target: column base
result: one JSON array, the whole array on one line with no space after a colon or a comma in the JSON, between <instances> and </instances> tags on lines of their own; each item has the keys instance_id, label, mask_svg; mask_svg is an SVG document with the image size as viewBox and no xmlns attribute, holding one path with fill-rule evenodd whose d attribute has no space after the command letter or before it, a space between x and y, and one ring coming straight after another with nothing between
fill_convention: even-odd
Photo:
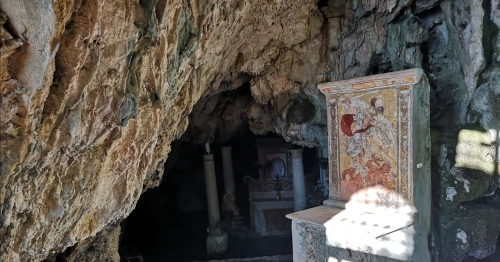
<instances>
[{"instance_id":1,"label":"column base","mask_svg":"<svg viewBox=\"0 0 500 262\"><path fill-rule=\"evenodd\" d=\"M227 235L224 231L221 235L209 235L207 238L207 253L210 254L220 254L224 253L227 249L228 243L228 239Z\"/></svg>"}]
</instances>

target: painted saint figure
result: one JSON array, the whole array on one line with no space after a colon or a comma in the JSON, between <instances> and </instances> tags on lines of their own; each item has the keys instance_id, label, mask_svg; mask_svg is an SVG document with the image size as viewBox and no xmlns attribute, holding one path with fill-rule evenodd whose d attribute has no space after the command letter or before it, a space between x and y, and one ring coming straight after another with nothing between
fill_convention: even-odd
<instances>
[{"instance_id":1,"label":"painted saint figure","mask_svg":"<svg viewBox=\"0 0 500 262\"><path fill-rule=\"evenodd\" d=\"M224 201L222 205L222 210L225 211L233 212L234 216L239 216L240 212L234 201L234 196L231 194L227 194L223 196Z\"/></svg>"}]
</instances>

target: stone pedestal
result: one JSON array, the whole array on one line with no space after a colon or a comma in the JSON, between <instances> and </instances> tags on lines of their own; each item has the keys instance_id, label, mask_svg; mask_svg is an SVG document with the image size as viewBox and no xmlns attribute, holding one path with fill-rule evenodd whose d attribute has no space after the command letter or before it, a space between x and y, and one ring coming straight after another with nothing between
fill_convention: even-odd
<instances>
[{"instance_id":1,"label":"stone pedestal","mask_svg":"<svg viewBox=\"0 0 500 262\"><path fill-rule=\"evenodd\" d=\"M208 209L209 219L209 235L207 239L207 251L209 254L218 253L223 253L227 248L227 238L226 234L222 232L221 227L218 198L217 194L216 175L215 176L214 158L212 154L207 154L209 155L204 155L204 165L205 171L206 189Z\"/></svg>"},{"instance_id":2,"label":"stone pedestal","mask_svg":"<svg viewBox=\"0 0 500 262\"><path fill-rule=\"evenodd\" d=\"M306 208L307 204L305 185L304 174L303 166L302 149L293 149L295 150L290 150L292 158L292 172L293 180L294 206L294 210L295 212L303 210Z\"/></svg>"}]
</instances>

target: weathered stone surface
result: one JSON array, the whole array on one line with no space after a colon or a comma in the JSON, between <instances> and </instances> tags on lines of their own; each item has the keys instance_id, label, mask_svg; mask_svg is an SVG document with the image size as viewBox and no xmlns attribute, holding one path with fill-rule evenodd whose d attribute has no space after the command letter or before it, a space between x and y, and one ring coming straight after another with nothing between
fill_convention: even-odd
<instances>
[{"instance_id":1,"label":"weathered stone surface","mask_svg":"<svg viewBox=\"0 0 500 262\"><path fill-rule=\"evenodd\" d=\"M415 3L415 13L419 13L424 11L430 9L438 4L439 4L440 0L416 0Z\"/></svg>"},{"instance_id":2,"label":"weathered stone surface","mask_svg":"<svg viewBox=\"0 0 500 262\"><path fill-rule=\"evenodd\" d=\"M107 225L119 221L128 215L144 190L157 184L162 174L163 164L170 149L170 142L180 137L188 125L188 116L198 99L238 86L245 81L245 74L260 75L267 85L263 89L272 91L270 99L287 92L298 92L301 86L294 82L306 79L313 86L321 42L320 29L323 19L314 2L278 2L263 5L257 2L135 1L119 2L79 1L42 1L34 4L30 1L3 1L0 7L9 17L14 36L23 39L25 44L7 58L9 77L2 78L2 161L0 197L2 205L2 221L0 251L2 260L39 260L97 233ZM292 70L287 63L295 60L302 61ZM275 65L276 59L284 62Z\"/></svg>"},{"instance_id":3,"label":"weathered stone surface","mask_svg":"<svg viewBox=\"0 0 500 262\"><path fill-rule=\"evenodd\" d=\"M300 145L326 147L326 115L324 98L314 90L317 83L351 78L396 70L394 66L422 65L435 93L432 125L441 128L467 124L492 130L498 122L498 71L500 60L500 14L498 0L466 1L396 0L260 1L131 0L127 1L63 0L9 0L0 2L0 8L6 15L1 17L0 110L0 261L39 261L91 236L129 215L142 191L159 183L172 140L178 139L189 126L198 128L194 141L207 141L213 133L216 139L224 140L239 123L248 121L250 129L257 134L276 132ZM298 100L308 100L315 108L314 118L293 122L287 117ZM221 92L234 89L247 83L250 90L231 98ZM492 180L477 176L477 188L483 188ZM465 194L464 202L482 194ZM209 112L223 112L222 117ZM443 170L447 177L455 175ZM439 190L438 197L447 197Z\"/></svg>"},{"instance_id":4,"label":"weathered stone surface","mask_svg":"<svg viewBox=\"0 0 500 262\"><path fill-rule=\"evenodd\" d=\"M443 142L439 147L439 155L437 161L439 175L434 175L434 188L437 195L433 202L438 203L441 211L453 212L461 203L494 194L496 189L500 186L498 168L500 164L494 160L496 146L492 142L488 132L479 128L462 127L448 133L441 138Z\"/></svg>"},{"instance_id":5,"label":"weathered stone surface","mask_svg":"<svg viewBox=\"0 0 500 262\"><path fill-rule=\"evenodd\" d=\"M390 58L393 70L396 71L412 68L422 68L422 53L420 50L420 44L428 40L428 34L422 20L417 17L410 14L406 16L399 21L389 24L388 31L388 36L387 51ZM411 32L413 33L406 33Z\"/></svg>"},{"instance_id":6,"label":"weathered stone surface","mask_svg":"<svg viewBox=\"0 0 500 262\"><path fill-rule=\"evenodd\" d=\"M491 130L491 135L495 136L497 132L500 132L500 86L500 68L496 75L496 79L491 80L484 84L479 87L474 94L472 103L472 107L482 116L481 121L481 126L487 130ZM500 138L494 138L496 139L500 139Z\"/></svg>"},{"instance_id":7,"label":"weathered stone surface","mask_svg":"<svg viewBox=\"0 0 500 262\"><path fill-rule=\"evenodd\" d=\"M274 126L275 131L283 136L286 140L291 141L298 145L307 147L318 146L323 150L323 155L327 156L328 148L327 132L325 100L319 101L324 96L317 90L305 89L297 98L290 100L290 102L284 106L278 116Z\"/></svg>"},{"instance_id":8,"label":"weathered stone surface","mask_svg":"<svg viewBox=\"0 0 500 262\"><path fill-rule=\"evenodd\" d=\"M457 127L456 129L441 136L440 142L435 143L438 148L433 154L436 159L436 166L433 176L433 190L435 194L433 200L437 208L435 212L434 227L438 232L439 237L434 244L440 245L441 249L435 251L442 261L460 261L466 257L484 258L492 254L495 250L498 235L500 231L500 224L496 221L500 220L500 207L496 202L496 193L500 186L500 177L498 172L500 165L494 158L496 147L488 131L475 127Z\"/></svg>"},{"instance_id":9,"label":"weathered stone surface","mask_svg":"<svg viewBox=\"0 0 500 262\"><path fill-rule=\"evenodd\" d=\"M120 233L120 226L115 226L115 227L103 230L94 237L88 238L74 246L67 249L52 260L63 262L79 262L83 261L88 262L120 262L120 257L118 253L118 248Z\"/></svg>"},{"instance_id":10,"label":"weathered stone surface","mask_svg":"<svg viewBox=\"0 0 500 262\"><path fill-rule=\"evenodd\" d=\"M460 210L446 216L441 216L439 219L442 235L442 261L460 261L467 256L470 256L481 259L489 256L495 251L497 240L500 230L500 225L498 222L500 218L500 206L495 206L480 204L467 204L460 207Z\"/></svg>"}]
</instances>

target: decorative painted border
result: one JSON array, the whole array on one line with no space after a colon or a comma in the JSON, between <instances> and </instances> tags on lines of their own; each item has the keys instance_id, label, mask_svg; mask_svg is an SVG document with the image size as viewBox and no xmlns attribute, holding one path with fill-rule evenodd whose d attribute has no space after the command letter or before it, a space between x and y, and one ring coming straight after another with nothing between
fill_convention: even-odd
<instances>
[{"instance_id":1,"label":"decorative painted border","mask_svg":"<svg viewBox=\"0 0 500 262\"><path fill-rule=\"evenodd\" d=\"M339 139L338 120L337 114L338 114L337 104L339 100L339 95L334 95L328 99L329 108L328 112L329 140L329 171L329 181L330 179L329 188L329 195L330 199L340 199L340 170L339 165L340 159L339 150L330 150L332 148L339 148L339 144L338 139Z\"/></svg>"},{"instance_id":2,"label":"decorative painted border","mask_svg":"<svg viewBox=\"0 0 500 262\"><path fill-rule=\"evenodd\" d=\"M399 164L398 162L399 170L399 175L398 190L401 195L407 199L411 199L409 197L410 185L409 180L410 166L409 168L410 150L410 141L409 139L411 135L410 130L410 120L409 116L411 115L410 94L410 87L406 86L398 88L398 95L399 113L398 119L399 125Z\"/></svg>"},{"instance_id":3,"label":"decorative painted border","mask_svg":"<svg viewBox=\"0 0 500 262\"><path fill-rule=\"evenodd\" d=\"M377 75L363 77L354 79L334 82L324 83L318 85L318 89L326 95L345 92L346 91L351 91L369 89L385 88L390 87L402 85L413 85L418 83L423 73L422 69L411 69L407 70Z\"/></svg>"}]
</instances>

